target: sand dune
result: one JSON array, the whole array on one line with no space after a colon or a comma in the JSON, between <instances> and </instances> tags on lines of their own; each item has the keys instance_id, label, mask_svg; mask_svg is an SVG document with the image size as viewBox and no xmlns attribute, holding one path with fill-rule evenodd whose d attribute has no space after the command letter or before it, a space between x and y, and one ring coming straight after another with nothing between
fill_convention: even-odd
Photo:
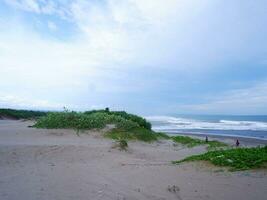
<instances>
[{"instance_id":1,"label":"sand dune","mask_svg":"<svg viewBox=\"0 0 267 200\"><path fill-rule=\"evenodd\" d=\"M32 122L27 122L7 120L1 120L0 126L0 200L66 200L70 199L89 200L101 199L106 200L170 200L174 199L183 200L205 199L218 200L228 199L261 200L265 198L267 189L267 178L266 171L227 172L204 163L188 163L177 166L170 164L170 161L181 159L189 155L205 152L205 147L201 146L190 149L179 146L174 146L171 141L162 141L149 144L141 142L130 142L128 152L122 151L112 148L113 141L101 137L102 132L89 131L79 137L71 130L48 130L29 128Z\"/></svg>"}]
</instances>

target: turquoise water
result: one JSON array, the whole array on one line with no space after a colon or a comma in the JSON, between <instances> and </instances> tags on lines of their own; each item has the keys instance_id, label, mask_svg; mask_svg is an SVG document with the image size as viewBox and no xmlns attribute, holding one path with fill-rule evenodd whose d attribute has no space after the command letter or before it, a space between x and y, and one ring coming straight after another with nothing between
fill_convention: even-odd
<instances>
[{"instance_id":1,"label":"turquoise water","mask_svg":"<svg viewBox=\"0 0 267 200\"><path fill-rule=\"evenodd\" d=\"M200 134L221 135L236 136L257 138L262 139L267 139L267 115L261 115L255 116L249 115L245 116L221 115L174 115L170 116L152 116L146 117L152 124L153 130L158 131L169 133L195 133Z\"/></svg>"}]
</instances>

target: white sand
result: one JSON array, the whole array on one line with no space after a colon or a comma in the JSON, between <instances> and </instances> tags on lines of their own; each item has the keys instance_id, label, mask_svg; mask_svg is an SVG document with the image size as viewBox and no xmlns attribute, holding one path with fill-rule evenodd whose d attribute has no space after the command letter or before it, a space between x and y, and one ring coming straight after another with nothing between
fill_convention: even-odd
<instances>
[{"instance_id":1,"label":"white sand","mask_svg":"<svg viewBox=\"0 0 267 200\"><path fill-rule=\"evenodd\" d=\"M267 188L267 170L238 172L233 173L221 170L205 163L188 163L177 166L170 164L170 161L181 159L186 156L204 152L206 147L201 146L190 149L179 146L173 146L172 142L165 141L149 144L138 142L129 142L129 151L125 152L112 148L113 142L100 136L101 133L90 131L89 135L83 134L78 138L72 130L43 130L26 127L32 122L0 120L0 200L93 200L97 199L110 200L147 200L170 200L174 199L183 200L208 199L213 200L233 199L252 200L262 200L266 198Z\"/></svg>"}]
</instances>

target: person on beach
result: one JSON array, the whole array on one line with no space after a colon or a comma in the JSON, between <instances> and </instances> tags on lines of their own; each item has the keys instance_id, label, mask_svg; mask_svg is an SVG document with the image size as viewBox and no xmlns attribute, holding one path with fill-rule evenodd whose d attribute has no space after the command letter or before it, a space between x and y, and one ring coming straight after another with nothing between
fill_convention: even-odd
<instances>
[{"instance_id":1,"label":"person on beach","mask_svg":"<svg viewBox=\"0 0 267 200\"><path fill-rule=\"evenodd\" d=\"M236 147L239 147L240 144L238 138L236 141Z\"/></svg>"},{"instance_id":2,"label":"person on beach","mask_svg":"<svg viewBox=\"0 0 267 200\"><path fill-rule=\"evenodd\" d=\"M205 138L206 144L208 141L208 136L206 136L206 140Z\"/></svg>"}]
</instances>

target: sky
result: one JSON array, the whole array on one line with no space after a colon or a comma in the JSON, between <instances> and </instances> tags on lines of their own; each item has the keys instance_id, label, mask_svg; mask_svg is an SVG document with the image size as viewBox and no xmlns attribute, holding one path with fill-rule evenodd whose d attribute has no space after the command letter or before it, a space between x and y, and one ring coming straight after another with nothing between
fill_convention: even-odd
<instances>
[{"instance_id":1,"label":"sky","mask_svg":"<svg viewBox=\"0 0 267 200\"><path fill-rule=\"evenodd\" d=\"M124 110L138 114L151 115L164 115L173 113L190 114L209 114L254 115L267 114L267 0L79 0L0 0L0 107L41 110L62 110L64 106L72 110L81 111L109 107L115 110Z\"/></svg>"}]
</instances>

